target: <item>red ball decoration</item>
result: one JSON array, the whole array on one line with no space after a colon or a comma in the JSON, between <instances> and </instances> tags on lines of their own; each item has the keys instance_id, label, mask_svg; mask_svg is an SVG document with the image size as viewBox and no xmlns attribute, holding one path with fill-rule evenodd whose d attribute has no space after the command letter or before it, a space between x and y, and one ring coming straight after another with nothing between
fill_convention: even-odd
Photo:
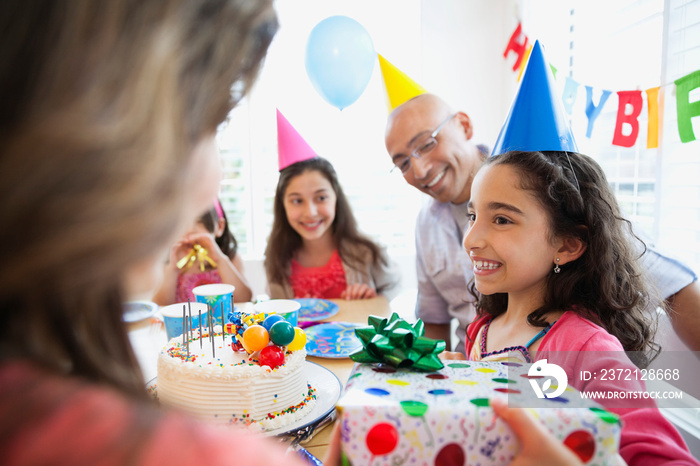
<instances>
[{"instance_id":1,"label":"red ball decoration","mask_svg":"<svg viewBox=\"0 0 700 466\"><path fill-rule=\"evenodd\" d=\"M261 350L258 357L258 361L261 366L268 366L273 369L278 367L284 364L285 360L285 355L283 350L277 346L272 345L266 347Z\"/></svg>"},{"instance_id":2,"label":"red ball decoration","mask_svg":"<svg viewBox=\"0 0 700 466\"><path fill-rule=\"evenodd\" d=\"M595 439L591 433L585 430L577 430L568 435L565 439L563 443L577 455L582 462L586 463L594 456L595 450Z\"/></svg>"},{"instance_id":3,"label":"red ball decoration","mask_svg":"<svg viewBox=\"0 0 700 466\"><path fill-rule=\"evenodd\" d=\"M366 442L368 448L373 455L384 455L389 453L395 449L398 443L399 439L398 433L394 425L387 423L378 423L371 428L367 433Z\"/></svg>"}]
</instances>

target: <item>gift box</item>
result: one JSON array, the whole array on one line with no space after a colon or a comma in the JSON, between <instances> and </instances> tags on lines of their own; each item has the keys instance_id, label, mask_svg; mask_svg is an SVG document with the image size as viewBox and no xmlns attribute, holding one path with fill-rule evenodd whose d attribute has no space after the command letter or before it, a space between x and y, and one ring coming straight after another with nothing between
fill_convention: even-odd
<instances>
[{"instance_id":1,"label":"gift box","mask_svg":"<svg viewBox=\"0 0 700 466\"><path fill-rule=\"evenodd\" d=\"M385 364L356 364L343 396L338 403L342 417L342 447L345 464L358 465L478 465L505 465L512 461L519 447L511 429L504 421L497 417L489 406L489 399L506 396L509 406L525 406L561 441L575 451L586 464L597 465L616 464L621 427L617 416L604 410L594 402L582 401L570 386L559 397L552 399L539 399L534 396L528 378L528 365L516 363L449 361L441 370L426 373L408 369L398 369Z\"/></svg>"},{"instance_id":2,"label":"gift box","mask_svg":"<svg viewBox=\"0 0 700 466\"><path fill-rule=\"evenodd\" d=\"M440 466L465 465L505 465L512 461L519 449L518 442L509 426L492 411L489 401L496 397L505 398L509 406L529 409L558 439L574 451L584 463L595 465L617 464L621 424L617 416L601 408L597 403L582 398L576 390L564 383L567 374L556 364L548 364L546 359L530 364L511 361L493 362L449 361L444 364L437 356L445 349L445 342L426 338L422 321L409 324L394 313L388 320L370 315L367 326L354 331L364 346L350 356L356 363L338 407L342 417L342 445L344 465L386 465L419 464Z\"/></svg>"},{"instance_id":3,"label":"gift box","mask_svg":"<svg viewBox=\"0 0 700 466\"><path fill-rule=\"evenodd\" d=\"M574 388L568 387L558 398L538 399L530 383L529 365L511 362L446 361L442 369L427 372L394 367L383 363L356 363L338 407L342 417L342 447L345 464L358 465L479 465L506 465L512 461L519 448L518 442L509 426L494 414L488 403L493 397L504 397L510 406L526 407L559 439L577 453L586 464L597 465L616 464L621 426L617 416L604 410L596 402L580 399Z\"/></svg>"}]
</instances>

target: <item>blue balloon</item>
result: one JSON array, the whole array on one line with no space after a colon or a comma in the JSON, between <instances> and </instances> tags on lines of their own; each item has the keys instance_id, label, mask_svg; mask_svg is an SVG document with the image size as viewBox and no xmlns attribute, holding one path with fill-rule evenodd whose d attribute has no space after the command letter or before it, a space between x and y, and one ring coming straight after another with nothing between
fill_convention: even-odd
<instances>
[{"instance_id":1,"label":"blue balloon","mask_svg":"<svg viewBox=\"0 0 700 466\"><path fill-rule=\"evenodd\" d=\"M371 37L361 24L347 16L332 16L321 21L312 29L307 43L305 65L307 73L316 91L330 104L342 110L357 100L367 86L373 71L376 55Z\"/></svg>"}]
</instances>

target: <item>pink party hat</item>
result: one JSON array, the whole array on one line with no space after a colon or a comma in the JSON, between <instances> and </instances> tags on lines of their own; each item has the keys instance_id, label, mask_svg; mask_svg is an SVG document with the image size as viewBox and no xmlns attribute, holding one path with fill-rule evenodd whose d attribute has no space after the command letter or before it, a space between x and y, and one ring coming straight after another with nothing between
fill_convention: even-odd
<instances>
[{"instance_id":1,"label":"pink party hat","mask_svg":"<svg viewBox=\"0 0 700 466\"><path fill-rule=\"evenodd\" d=\"M289 166L295 163L317 157L317 155L314 151L282 114L278 109L277 111L277 126L278 148L278 163L280 171Z\"/></svg>"}]
</instances>

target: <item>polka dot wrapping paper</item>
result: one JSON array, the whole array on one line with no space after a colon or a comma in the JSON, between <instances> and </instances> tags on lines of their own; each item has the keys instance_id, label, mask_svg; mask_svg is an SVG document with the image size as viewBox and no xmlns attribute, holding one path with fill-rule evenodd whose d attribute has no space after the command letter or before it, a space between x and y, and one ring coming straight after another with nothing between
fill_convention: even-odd
<instances>
[{"instance_id":1,"label":"polka dot wrapping paper","mask_svg":"<svg viewBox=\"0 0 700 466\"><path fill-rule=\"evenodd\" d=\"M518 451L518 443L511 430L489 407L489 400L495 397L506 399L509 405L526 408L561 441L574 450L585 463L591 465L616 464L621 426L617 416L604 410L595 402L581 399L573 387L568 387L557 399L537 399L529 380L527 364L493 362L445 361L445 367L437 372L419 372L378 364L356 364L338 405L342 418L342 446L345 464L378 466L425 465L437 466L468 465L508 465Z\"/></svg>"}]
</instances>

